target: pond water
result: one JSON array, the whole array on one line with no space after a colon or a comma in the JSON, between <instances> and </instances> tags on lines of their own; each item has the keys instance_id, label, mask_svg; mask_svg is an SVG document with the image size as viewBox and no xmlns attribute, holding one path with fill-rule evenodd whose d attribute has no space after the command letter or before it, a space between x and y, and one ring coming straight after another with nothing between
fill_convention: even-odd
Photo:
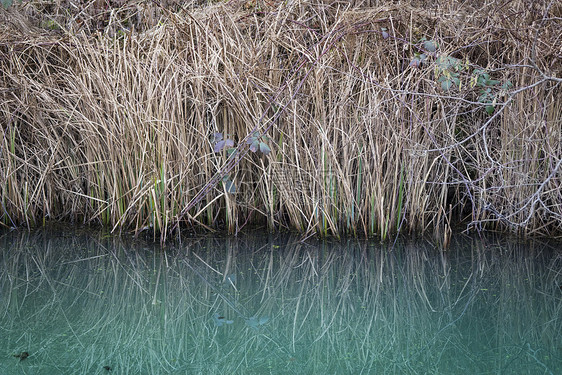
<instances>
[{"instance_id":1,"label":"pond water","mask_svg":"<svg viewBox=\"0 0 562 375\"><path fill-rule=\"evenodd\" d=\"M471 237L460 234L454 236L449 251L441 252L429 239L401 239L388 245L370 241L304 241L292 234L267 235L260 231L235 237L205 236L186 238L164 248L149 242L78 230L43 230L31 232L7 232L0 237L0 374L512 374L562 374L562 253L556 244L538 241L521 243L502 237Z\"/></svg>"}]
</instances>

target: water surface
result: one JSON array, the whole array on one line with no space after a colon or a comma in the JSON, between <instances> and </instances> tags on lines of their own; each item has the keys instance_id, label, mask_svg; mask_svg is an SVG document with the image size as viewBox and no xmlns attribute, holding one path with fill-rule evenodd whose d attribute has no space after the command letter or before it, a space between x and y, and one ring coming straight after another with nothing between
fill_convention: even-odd
<instances>
[{"instance_id":1,"label":"water surface","mask_svg":"<svg viewBox=\"0 0 562 375\"><path fill-rule=\"evenodd\" d=\"M521 243L502 238L481 238L455 235L449 250L443 253L428 239L405 240L383 245L372 241L303 241L293 235L248 234L237 237L203 236L186 239L163 248L149 242L78 230L42 230L31 232L5 232L0 238L0 374L512 374L562 374L562 254L555 244L540 241Z\"/></svg>"}]
</instances>

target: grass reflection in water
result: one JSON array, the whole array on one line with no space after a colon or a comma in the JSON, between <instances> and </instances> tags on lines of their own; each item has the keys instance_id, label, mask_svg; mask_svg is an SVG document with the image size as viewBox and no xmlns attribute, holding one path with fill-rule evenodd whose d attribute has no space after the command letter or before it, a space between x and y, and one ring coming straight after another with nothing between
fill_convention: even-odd
<instances>
[{"instance_id":1,"label":"grass reflection in water","mask_svg":"<svg viewBox=\"0 0 562 375\"><path fill-rule=\"evenodd\" d=\"M69 234L40 231L31 233L7 233L0 239L0 329L0 345L6 353L0 360L0 373L18 373L49 374L210 374L410 374L561 373L561 282L562 256L540 243L522 245L502 239L475 239L457 236L447 253L440 252L429 242L400 241L394 248L367 241L322 242L313 240L302 243L295 236L243 236L239 238L198 238L161 250L146 243L87 233Z\"/></svg>"}]
</instances>

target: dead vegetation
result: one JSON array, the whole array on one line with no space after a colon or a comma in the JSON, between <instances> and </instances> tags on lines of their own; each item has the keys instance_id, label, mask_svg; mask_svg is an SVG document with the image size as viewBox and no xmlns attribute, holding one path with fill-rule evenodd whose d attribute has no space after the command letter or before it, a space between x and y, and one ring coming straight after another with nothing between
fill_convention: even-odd
<instances>
[{"instance_id":1,"label":"dead vegetation","mask_svg":"<svg viewBox=\"0 0 562 375\"><path fill-rule=\"evenodd\" d=\"M562 227L561 40L562 9L554 1L495 1L486 3L455 1L356 2L318 1L255 1L189 2L25 1L0 12L0 122L3 132L0 145L0 218L5 226L36 225L46 220L100 223L117 229L154 230L164 241L169 231L191 225L237 231L247 223L267 223L270 228L293 227L305 233L375 235L385 238L396 231L433 231L446 246L453 223L463 222L468 229L494 228L525 234L560 235ZM257 152L249 151L252 143L259 146Z\"/></svg>"}]
</instances>

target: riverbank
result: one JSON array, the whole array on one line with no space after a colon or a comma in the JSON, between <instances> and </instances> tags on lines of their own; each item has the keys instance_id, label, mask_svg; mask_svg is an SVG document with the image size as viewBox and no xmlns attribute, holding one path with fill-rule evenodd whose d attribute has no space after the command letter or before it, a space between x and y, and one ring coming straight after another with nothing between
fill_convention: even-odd
<instances>
[{"instance_id":1,"label":"riverbank","mask_svg":"<svg viewBox=\"0 0 562 375\"><path fill-rule=\"evenodd\" d=\"M0 10L0 121L3 131L0 147L0 220L4 226L34 226L50 220L101 224L112 229L149 230L165 240L170 231L187 227L224 228L234 234L248 224L262 223L271 229L286 228L324 235L372 235L384 238L395 232L432 232L446 246L453 226L461 222L470 229L490 228L526 235L559 236L562 231L562 123L560 35L562 8L516 0L501 8L496 1L483 8L452 0L401 4L346 7L338 3L303 1L216 2L202 5L188 2L106 4L99 1L82 10L31 1Z\"/></svg>"}]
</instances>

